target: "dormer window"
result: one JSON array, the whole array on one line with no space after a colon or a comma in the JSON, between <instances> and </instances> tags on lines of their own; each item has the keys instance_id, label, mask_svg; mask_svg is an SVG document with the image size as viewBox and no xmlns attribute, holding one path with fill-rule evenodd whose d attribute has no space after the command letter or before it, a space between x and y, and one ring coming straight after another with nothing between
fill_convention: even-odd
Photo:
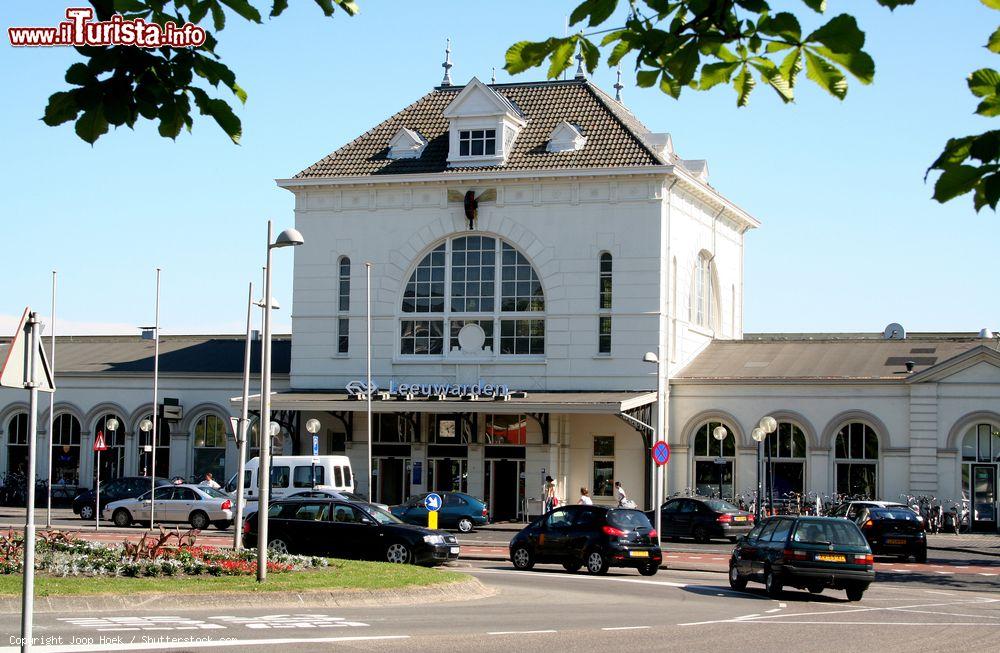
<instances>
[{"instance_id":1,"label":"dormer window","mask_svg":"<svg viewBox=\"0 0 1000 653\"><path fill-rule=\"evenodd\" d=\"M400 128L389 142L389 148L387 156L390 159L398 159L419 158L422 154L427 144L427 140L418 132L407 128Z\"/></svg>"},{"instance_id":2,"label":"dormer window","mask_svg":"<svg viewBox=\"0 0 1000 653\"><path fill-rule=\"evenodd\" d=\"M482 129L480 130L459 130L459 156L493 156L496 152L496 129Z\"/></svg>"}]
</instances>

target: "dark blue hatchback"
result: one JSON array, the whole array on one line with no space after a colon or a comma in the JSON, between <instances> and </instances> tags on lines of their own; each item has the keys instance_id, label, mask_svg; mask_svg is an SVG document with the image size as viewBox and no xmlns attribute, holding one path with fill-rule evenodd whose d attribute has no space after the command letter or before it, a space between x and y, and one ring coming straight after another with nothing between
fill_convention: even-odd
<instances>
[{"instance_id":1,"label":"dark blue hatchback","mask_svg":"<svg viewBox=\"0 0 1000 653\"><path fill-rule=\"evenodd\" d=\"M485 502L468 494L455 492L438 492L442 499L442 506L438 513L438 528L452 528L464 533L470 532L477 526L487 525L488 521L488 508ZM423 526L427 526L428 520L428 512L424 506L424 500L428 493L423 493L412 497L407 503L389 508L392 514L407 523Z\"/></svg>"}]
</instances>

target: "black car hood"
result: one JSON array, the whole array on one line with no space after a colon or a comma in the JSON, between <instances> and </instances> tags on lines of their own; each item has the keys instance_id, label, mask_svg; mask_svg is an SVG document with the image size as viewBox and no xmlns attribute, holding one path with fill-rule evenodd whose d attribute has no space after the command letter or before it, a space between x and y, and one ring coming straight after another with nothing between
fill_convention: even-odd
<instances>
[{"instance_id":1,"label":"black car hood","mask_svg":"<svg viewBox=\"0 0 1000 653\"><path fill-rule=\"evenodd\" d=\"M390 524L383 524L382 528L388 532L393 533L405 533L413 535L441 535L447 538L451 535L443 531L430 529L426 527L411 524L401 523L392 523Z\"/></svg>"}]
</instances>

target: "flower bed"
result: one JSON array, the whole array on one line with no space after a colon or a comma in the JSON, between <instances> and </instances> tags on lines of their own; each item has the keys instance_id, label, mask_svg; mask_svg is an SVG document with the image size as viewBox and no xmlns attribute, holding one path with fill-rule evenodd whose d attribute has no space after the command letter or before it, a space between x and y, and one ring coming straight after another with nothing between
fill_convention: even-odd
<instances>
[{"instance_id":1,"label":"flower bed","mask_svg":"<svg viewBox=\"0 0 1000 653\"><path fill-rule=\"evenodd\" d=\"M167 532L161 528L159 535L147 533L139 543L124 542L119 545L105 545L81 540L74 535L55 531L41 531L36 539L35 570L54 577L81 576L114 576L137 577L176 576L232 576L255 575L257 571L257 551L253 549L239 551L196 545L197 530L182 534ZM23 566L23 535L11 531L0 537L0 574L21 574ZM323 558L270 553L268 563L268 573L279 573L328 566L328 561Z\"/></svg>"}]
</instances>

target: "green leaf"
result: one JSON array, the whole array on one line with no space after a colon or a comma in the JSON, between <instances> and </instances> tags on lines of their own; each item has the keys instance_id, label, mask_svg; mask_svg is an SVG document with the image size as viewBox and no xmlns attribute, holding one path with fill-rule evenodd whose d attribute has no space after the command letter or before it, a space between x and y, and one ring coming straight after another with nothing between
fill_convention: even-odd
<instances>
[{"instance_id":1,"label":"green leaf","mask_svg":"<svg viewBox=\"0 0 1000 653\"><path fill-rule=\"evenodd\" d=\"M573 56L576 50L576 45L571 39L567 39L558 45L553 51L549 58L550 64L547 74L548 79L555 79L565 70L571 66Z\"/></svg>"},{"instance_id":2,"label":"green leaf","mask_svg":"<svg viewBox=\"0 0 1000 653\"><path fill-rule=\"evenodd\" d=\"M739 66L739 62L716 62L703 65L701 69L701 76L699 82L699 90L707 90L719 84L725 83L729 82L733 74Z\"/></svg>"},{"instance_id":3,"label":"green leaf","mask_svg":"<svg viewBox=\"0 0 1000 653\"><path fill-rule=\"evenodd\" d=\"M969 157L970 149L975 137L970 136L966 137L949 139L942 153L928 169L925 175L925 180L931 169L944 169L950 166L960 164Z\"/></svg>"},{"instance_id":4,"label":"green leaf","mask_svg":"<svg viewBox=\"0 0 1000 653\"><path fill-rule=\"evenodd\" d=\"M191 23L200 23L203 18L207 15L211 4L209 0L202 0L199 2L195 2L189 12L188 18Z\"/></svg>"},{"instance_id":5,"label":"green leaf","mask_svg":"<svg viewBox=\"0 0 1000 653\"><path fill-rule=\"evenodd\" d=\"M542 42L521 41L510 46L505 55L506 64L504 69L512 74L516 74L540 65L550 53L556 49L559 45L571 40L552 37Z\"/></svg>"},{"instance_id":6,"label":"green leaf","mask_svg":"<svg viewBox=\"0 0 1000 653\"><path fill-rule=\"evenodd\" d=\"M78 62L71 65L67 70L65 77L65 81L70 84L78 86L84 86L97 80L95 74L91 73L86 64Z\"/></svg>"},{"instance_id":7,"label":"green leaf","mask_svg":"<svg viewBox=\"0 0 1000 653\"><path fill-rule=\"evenodd\" d=\"M661 91L676 99L681 95L682 85L674 78L670 77L668 73L664 72L660 80L659 86Z\"/></svg>"},{"instance_id":8,"label":"green leaf","mask_svg":"<svg viewBox=\"0 0 1000 653\"><path fill-rule=\"evenodd\" d=\"M653 86L656 82L660 74L660 70L641 70L636 73L636 82L638 87L648 88Z\"/></svg>"},{"instance_id":9,"label":"green leaf","mask_svg":"<svg viewBox=\"0 0 1000 653\"><path fill-rule=\"evenodd\" d=\"M739 73L734 80L734 87L737 92L737 107L743 107L748 105L750 95L756 85L756 81L753 77L748 66L744 64Z\"/></svg>"},{"instance_id":10,"label":"green leaf","mask_svg":"<svg viewBox=\"0 0 1000 653\"><path fill-rule=\"evenodd\" d=\"M990 51L996 53L1000 53L1000 27L990 36L987 47Z\"/></svg>"},{"instance_id":11,"label":"green leaf","mask_svg":"<svg viewBox=\"0 0 1000 653\"><path fill-rule=\"evenodd\" d=\"M82 116L76 121L75 130L78 136L83 140L92 145L97 141L100 136L108 132L109 124L103 115L99 105L84 112Z\"/></svg>"},{"instance_id":12,"label":"green leaf","mask_svg":"<svg viewBox=\"0 0 1000 653\"><path fill-rule=\"evenodd\" d=\"M833 65L808 49L805 52L807 77L839 99L845 99L847 92L847 85L844 75Z\"/></svg>"},{"instance_id":13,"label":"green leaf","mask_svg":"<svg viewBox=\"0 0 1000 653\"><path fill-rule=\"evenodd\" d=\"M138 0L113 0L114 11L118 13L141 12L147 12L151 9L147 4Z\"/></svg>"},{"instance_id":14,"label":"green leaf","mask_svg":"<svg viewBox=\"0 0 1000 653\"><path fill-rule=\"evenodd\" d=\"M865 39L864 32L860 30L854 17L846 13L835 17L806 37L806 42L817 42L821 43L834 52L847 53L860 51L864 45Z\"/></svg>"},{"instance_id":15,"label":"green leaf","mask_svg":"<svg viewBox=\"0 0 1000 653\"><path fill-rule=\"evenodd\" d=\"M988 204L992 209L996 210L997 205L1000 200L1000 174L994 173L982 178L981 182L977 185L974 200L975 208L977 212L984 206Z\"/></svg>"},{"instance_id":16,"label":"green leaf","mask_svg":"<svg viewBox=\"0 0 1000 653\"><path fill-rule=\"evenodd\" d=\"M272 9L270 13L270 17L275 17L279 16L287 9L288 5L288 0L273 0Z\"/></svg>"},{"instance_id":17,"label":"green leaf","mask_svg":"<svg viewBox=\"0 0 1000 653\"><path fill-rule=\"evenodd\" d=\"M614 47L608 57L608 66L616 66L633 48L631 44L626 40L622 40Z\"/></svg>"},{"instance_id":18,"label":"green leaf","mask_svg":"<svg viewBox=\"0 0 1000 653\"><path fill-rule=\"evenodd\" d=\"M354 0L337 0L337 5L346 13L350 16L356 16L360 11L360 9Z\"/></svg>"},{"instance_id":19,"label":"green leaf","mask_svg":"<svg viewBox=\"0 0 1000 653\"><path fill-rule=\"evenodd\" d=\"M791 86L781 73L778 67L770 60L763 57L755 57L749 61L750 65L760 73L762 79L768 83L785 103L791 102L794 98L794 94Z\"/></svg>"},{"instance_id":20,"label":"green leaf","mask_svg":"<svg viewBox=\"0 0 1000 653\"><path fill-rule=\"evenodd\" d=\"M788 82L790 88L794 89L797 77L802 70L802 54L803 48L799 47L787 55L779 65L779 69L782 75Z\"/></svg>"},{"instance_id":21,"label":"green leaf","mask_svg":"<svg viewBox=\"0 0 1000 653\"><path fill-rule=\"evenodd\" d=\"M970 91L978 97L985 97L991 95L997 94L1000 87L1000 73L992 69L984 68L976 71L969 75L967 80Z\"/></svg>"},{"instance_id":22,"label":"green leaf","mask_svg":"<svg viewBox=\"0 0 1000 653\"><path fill-rule=\"evenodd\" d=\"M213 20L213 24L217 32L218 31L222 31L225 26L225 13L221 6L215 0L211 0L210 8Z\"/></svg>"},{"instance_id":23,"label":"green leaf","mask_svg":"<svg viewBox=\"0 0 1000 653\"><path fill-rule=\"evenodd\" d=\"M1000 96L992 95L984 100L977 106L976 113L988 117L994 117L1000 114Z\"/></svg>"},{"instance_id":24,"label":"green leaf","mask_svg":"<svg viewBox=\"0 0 1000 653\"><path fill-rule=\"evenodd\" d=\"M798 20L794 15L786 12L781 12L772 16L764 15L758 23L758 31L765 34L780 37L786 41L793 43L798 43L801 39L801 28Z\"/></svg>"},{"instance_id":25,"label":"green leaf","mask_svg":"<svg viewBox=\"0 0 1000 653\"><path fill-rule=\"evenodd\" d=\"M896 7L904 5L913 5L916 0L877 0L880 5L887 7L891 10L894 10Z\"/></svg>"},{"instance_id":26,"label":"green leaf","mask_svg":"<svg viewBox=\"0 0 1000 653\"><path fill-rule=\"evenodd\" d=\"M841 65L862 83L869 84L873 81L875 72L875 65L874 61L868 54L863 51L857 51L845 53L835 52L825 47L817 46L811 49L823 56Z\"/></svg>"},{"instance_id":27,"label":"green leaf","mask_svg":"<svg viewBox=\"0 0 1000 653\"><path fill-rule=\"evenodd\" d=\"M570 24L574 25L589 16L589 26L593 27L601 24L610 17L615 10L617 5L617 0L585 0L581 4L576 7L569 17Z\"/></svg>"},{"instance_id":28,"label":"green leaf","mask_svg":"<svg viewBox=\"0 0 1000 653\"><path fill-rule=\"evenodd\" d=\"M969 192L973 190L982 174L981 168L967 165L957 165L946 168L938 179L935 184L933 198L942 203Z\"/></svg>"},{"instance_id":29,"label":"green leaf","mask_svg":"<svg viewBox=\"0 0 1000 653\"><path fill-rule=\"evenodd\" d=\"M42 119L45 124L49 126L55 126L67 122L76 118L80 110L77 100L75 91L56 92L50 96Z\"/></svg>"},{"instance_id":30,"label":"green leaf","mask_svg":"<svg viewBox=\"0 0 1000 653\"><path fill-rule=\"evenodd\" d=\"M581 38L579 41L584 59L585 66L588 72L593 73L597 66L600 60L600 52L597 46L585 38Z\"/></svg>"},{"instance_id":31,"label":"green leaf","mask_svg":"<svg viewBox=\"0 0 1000 653\"><path fill-rule=\"evenodd\" d=\"M700 55L699 50L695 41L689 41L667 60L666 67L676 81L681 85L686 85L692 81L697 71L700 60Z\"/></svg>"},{"instance_id":32,"label":"green leaf","mask_svg":"<svg viewBox=\"0 0 1000 653\"><path fill-rule=\"evenodd\" d=\"M259 24L261 21L261 16L258 10L246 0L220 0L220 1L246 20Z\"/></svg>"},{"instance_id":33,"label":"green leaf","mask_svg":"<svg viewBox=\"0 0 1000 653\"><path fill-rule=\"evenodd\" d=\"M806 5L815 11L819 13L825 12L826 8L826 0L802 0Z\"/></svg>"},{"instance_id":34,"label":"green leaf","mask_svg":"<svg viewBox=\"0 0 1000 653\"><path fill-rule=\"evenodd\" d=\"M992 9L1000 9L1000 0L981 0L982 4Z\"/></svg>"},{"instance_id":35,"label":"green leaf","mask_svg":"<svg viewBox=\"0 0 1000 653\"><path fill-rule=\"evenodd\" d=\"M158 113L159 121L158 132L163 137L174 139L178 136L185 123L185 118L189 110L189 106L186 106L186 102L182 105L178 100L176 96L170 98L161 105Z\"/></svg>"},{"instance_id":36,"label":"green leaf","mask_svg":"<svg viewBox=\"0 0 1000 653\"><path fill-rule=\"evenodd\" d=\"M222 100L210 98L204 90L194 87L190 89L195 98L195 102L203 115L211 116L235 144L239 144L242 133L241 122L226 102Z\"/></svg>"}]
</instances>

